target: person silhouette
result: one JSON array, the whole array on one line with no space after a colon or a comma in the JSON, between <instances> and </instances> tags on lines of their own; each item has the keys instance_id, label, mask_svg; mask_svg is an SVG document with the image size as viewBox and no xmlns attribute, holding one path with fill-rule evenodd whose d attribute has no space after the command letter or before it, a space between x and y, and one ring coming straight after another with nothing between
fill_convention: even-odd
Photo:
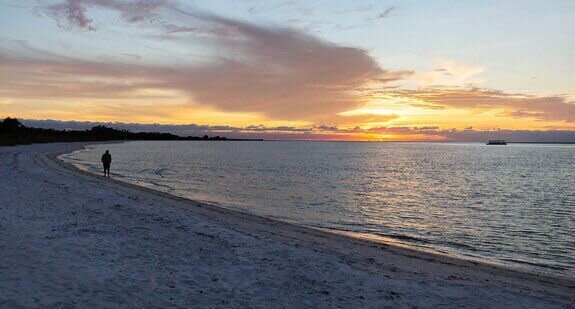
<instances>
[{"instance_id":1,"label":"person silhouette","mask_svg":"<svg viewBox=\"0 0 575 309\"><path fill-rule=\"evenodd\" d=\"M101 160L103 164L104 170L104 176L110 177L110 167L112 159L111 155L109 152L109 150L106 150L104 154L102 155Z\"/></svg>"}]
</instances>

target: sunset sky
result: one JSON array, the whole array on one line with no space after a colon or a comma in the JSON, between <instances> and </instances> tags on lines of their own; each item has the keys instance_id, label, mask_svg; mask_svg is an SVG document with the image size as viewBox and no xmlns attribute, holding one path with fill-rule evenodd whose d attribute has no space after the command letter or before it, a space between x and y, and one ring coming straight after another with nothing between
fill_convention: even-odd
<instances>
[{"instance_id":1,"label":"sunset sky","mask_svg":"<svg viewBox=\"0 0 575 309\"><path fill-rule=\"evenodd\" d=\"M272 1L80 0L30 1L0 0L0 117L17 117L38 125L68 128L112 121L133 129L156 129L181 134L207 133L230 136L261 136L266 138L372 140L480 140L491 137L575 141L575 1Z\"/></svg>"}]
</instances>

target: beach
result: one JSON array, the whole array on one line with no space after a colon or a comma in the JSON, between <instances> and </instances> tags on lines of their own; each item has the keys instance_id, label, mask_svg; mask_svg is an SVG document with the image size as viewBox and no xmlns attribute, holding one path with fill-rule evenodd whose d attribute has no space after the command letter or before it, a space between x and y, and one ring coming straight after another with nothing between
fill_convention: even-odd
<instances>
[{"instance_id":1,"label":"beach","mask_svg":"<svg viewBox=\"0 0 575 309\"><path fill-rule=\"evenodd\" d=\"M43 144L0 148L1 171L0 228L0 308L61 308L172 307L176 308L205 307L299 308L308 307L380 308L385 307L424 308L441 307L496 308L575 308L575 280L519 271L473 261L397 247L391 244L371 242L243 213L181 198L115 180L113 165L111 179L81 171L57 159L57 155L81 148L83 143Z\"/></svg>"}]
</instances>

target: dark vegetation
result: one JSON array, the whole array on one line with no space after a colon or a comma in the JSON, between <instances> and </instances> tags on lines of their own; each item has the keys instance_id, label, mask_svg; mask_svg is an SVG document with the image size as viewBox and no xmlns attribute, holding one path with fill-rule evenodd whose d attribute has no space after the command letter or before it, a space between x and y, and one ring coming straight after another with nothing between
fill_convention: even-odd
<instances>
[{"instance_id":1,"label":"dark vegetation","mask_svg":"<svg viewBox=\"0 0 575 309\"><path fill-rule=\"evenodd\" d=\"M209 141L238 140L219 136L211 137L205 135L202 137L191 136L183 137L168 133L150 132L139 132L135 133L127 130L120 130L104 126L96 126L87 130L61 130L37 128L26 127L15 118L5 118L0 124L0 145L12 145L38 143L63 142L98 141L131 140L211 140Z\"/></svg>"}]
</instances>

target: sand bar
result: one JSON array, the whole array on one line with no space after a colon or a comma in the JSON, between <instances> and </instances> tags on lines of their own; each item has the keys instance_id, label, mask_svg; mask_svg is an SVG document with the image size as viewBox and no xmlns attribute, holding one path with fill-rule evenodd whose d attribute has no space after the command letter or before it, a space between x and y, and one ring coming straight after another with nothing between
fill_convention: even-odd
<instances>
[{"instance_id":1,"label":"sand bar","mask_svg":"<svg viewBox=\"0 0 575 309\"><path fill-rule=\"evenodd\" d=\"M456 307L479 308L575 308L575 279L556 278L402 248L343 236L207 205L83 172L56 159L56 155L84 146L78 143L0 147L0 304L0 308L82 308L155 307L188 308L192 307L315 308L373 308L392 307L407 308Z\"/></svg>"}]
</instances>

